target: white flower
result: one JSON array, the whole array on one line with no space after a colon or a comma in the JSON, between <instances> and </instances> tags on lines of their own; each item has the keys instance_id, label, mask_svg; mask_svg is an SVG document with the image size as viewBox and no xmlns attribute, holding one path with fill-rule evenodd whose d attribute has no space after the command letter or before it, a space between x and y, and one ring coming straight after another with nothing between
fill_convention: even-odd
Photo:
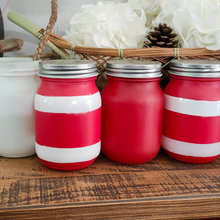
<instances>
[{"instance_id":1,"label":"white flower","mask_svg":"<svg viewBox=\"0 0 220 220\"><path fill-rule=\"evenodd\" d=\"M162 11L158 15L155 21L154 20L154 25L158 25L160 23L166 23L173 28L179 37L179 41L182 43L182 47L195 47L206 48L212 50L216 50L220 49L220 0L165 0L162 3Z\"/></svg>"},{"instance_id":2,"label":"white flower","mask_svg":"<svg viewBox=\"0 0 220 220\"><path fill-rule=\"evenodd\" d=\"M126 0L114 0L115 3L126 3L128 1ZM105 2L110 0L102 0L102 2Z\"/></svg>"},{"instance_id":3,"label":"white flower","mask_svg":"<svg viewBox=\"0 0 220 220\"><path fill-rule=\"evenodd\" d=\"M161 5L162 7L162 1L164 0L128 0L128 4L129 2L135 10L139 13L141 13L141 10L144 10L146 18L147 18L146 25L146 27L152 27L152 22L160 12L162 10Z\"/></svg>"},{"instance_id":4,"label":"white flower","mask_svg":"<svg viewBox=\"0 0 220 220\"><path fill-rule=\"evenodd\" d=\"M136 13L129 3L116 3L112 1L106 1L104 2L100 2L96 5L91 4L83 5L78 13L73 16L70 22L70 30L67 30L64 38L73 44L83 46L97 47L108 48L133 48L142 47L145 36L148 28L145 27L146 19L143 10L140 16Z\"/></svg>"}]
</instances>

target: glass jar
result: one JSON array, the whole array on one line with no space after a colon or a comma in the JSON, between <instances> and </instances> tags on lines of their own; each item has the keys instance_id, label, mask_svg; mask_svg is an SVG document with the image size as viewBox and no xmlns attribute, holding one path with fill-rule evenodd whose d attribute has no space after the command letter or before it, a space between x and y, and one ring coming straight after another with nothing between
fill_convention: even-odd
<instances>
[{"instance_id":1,"label":"glass jar","mask_svg":"<svg viewBox=\"0 0 220 220\"><path fill-rule=\"evenodd\" d=\"M96 62L85 60L52 60L40 62L40 70L39 74L41 79L41 85L36 95L35 100L36 139L36 152L38 156L45 165L51 168L59 170L74 170L83 168L89 166L98 156L100 152L101 124L101 99L100 94L95 84L96 74L97 76L96 66Z\"/></svg>"},{"instance_id":2,"label":"glass jar","mask_svg":"<svg viewBox=\"0 0 220 220\"><path fill-rule=\"evenodd\" d=\"M161 141L162 122L163 102L163 93L159 85L159 81L161 74L161 63L150 61L126 60L113 60L107 62L107 69L106 73L108 81L101 94L102 98L102 149L105 155L110 159L116 162L127 164L135 164L144 163L153 159L159 152Z\"/></svg>"},{"instance_id":3,"label":"glass jar","mask_svg":"<svg viewBox=\"0 0 220 220\"><path fill-rule=\"evenodd\" d=\"M39 70L38 65L39 61L34 61L30 58L5 57L0 59L0 123L0 156L8 157L13 158L17 158L29 156L35 154L35 130L34 107L34 100L35 94L40 84L40 80L37 74Z\"/></svg>"},{"instance_id":4,"label":"glass jar","mask_svg":"<svg viewBox=\"0 0 220 220\"><path fill-rule=\"evenodd\" d=\"M164 111L164 116L162 136L162 146L168 154L175 159L186 162L193 163L204 163L213 161L219 156L220 152L220 61L200 60L174 60L171 62L170 73L171 79L164 91L165 100Z\"/></svg>"}]
</instances>

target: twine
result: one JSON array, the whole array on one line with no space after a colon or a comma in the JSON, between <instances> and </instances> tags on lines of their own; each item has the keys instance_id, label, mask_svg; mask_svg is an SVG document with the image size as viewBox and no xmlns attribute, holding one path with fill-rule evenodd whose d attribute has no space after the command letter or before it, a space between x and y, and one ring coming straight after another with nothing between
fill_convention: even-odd
<instances>
[{"instance_id":1,"label":"twine","mask_svg":"<svg viewBox=\"0 0 220 220\"><path fill-rule=\"evenodd\" d=\"M72 44L71 47L71 49L74 53L74 58L75 60L75 56L77 52L75 50L75 46L77 45Z\"/></svg>"},{"instance_id":2,"label":"twine","mask_svg":"<svg viewBox=\"0 0 220 220\"><path fill-rule=\"evenodd\" d=\"M162 69L166 66L174 59L180 59L179 54L179 48L174 48L174 57L169 61L162 66Z\"/></svg>"},{"instance_id":3,"label":"twine","mask_svg":"<svg viewBox=\"0 0 220 220\"><path fill-rule=\"evenodd\" d=\"M36 36L40 41L42 39L43 35L39 32L38 33L37 31Z\"/></svg>"},{"instance_id":4,"label":"twine","mask_svg":"<svg viewBox=\"0 0 220 220\"><path fill-rule=\"evenodd\" d=\"M118 49L118 57L122 57L120 58L124 59L123 54L123 49Z\"/></svg>"}]
</instances>

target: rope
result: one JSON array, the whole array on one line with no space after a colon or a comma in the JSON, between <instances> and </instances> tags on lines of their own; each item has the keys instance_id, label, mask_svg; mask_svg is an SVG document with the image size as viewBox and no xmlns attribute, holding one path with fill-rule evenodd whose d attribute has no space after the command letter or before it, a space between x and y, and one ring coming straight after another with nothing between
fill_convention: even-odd
<instances>
[{"instance_id":1,"label":"rope","mask_svg":"<svg viewBox=\"0 0 220 220\"><path fill-rule=\"evenodd\" d=\"M166 66L174 59L180 59L179 54L179 48L174 48L174 54L173 59L172 59L166 63L162 66L162 69Z\"/></svg>"}]
</instances>

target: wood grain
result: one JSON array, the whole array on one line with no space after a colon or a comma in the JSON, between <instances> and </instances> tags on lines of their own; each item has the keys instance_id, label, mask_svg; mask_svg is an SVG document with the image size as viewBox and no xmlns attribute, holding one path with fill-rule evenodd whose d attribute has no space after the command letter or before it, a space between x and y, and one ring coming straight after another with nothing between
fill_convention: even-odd
<instances>
[{"instance_id":1,"label":"wood grain","mask_svg":"<svg viewBox=\"0 0 220 220\"><path fill-rule=\"evenodd\" d=\"M89 167L78 171L63 172L50 169L44 166L39 159L35 156L19 159L12 159L0 157L0 220L2 215L6 219L45 219L74 219L117 219L191 219L211 217L220 217L220 158L211 163L205 164L187 164L169 158L162 150L159 155L149 163L137 165L124 165L115 163L106 158L103 154Z\"/></svg>"}]
</instances>

